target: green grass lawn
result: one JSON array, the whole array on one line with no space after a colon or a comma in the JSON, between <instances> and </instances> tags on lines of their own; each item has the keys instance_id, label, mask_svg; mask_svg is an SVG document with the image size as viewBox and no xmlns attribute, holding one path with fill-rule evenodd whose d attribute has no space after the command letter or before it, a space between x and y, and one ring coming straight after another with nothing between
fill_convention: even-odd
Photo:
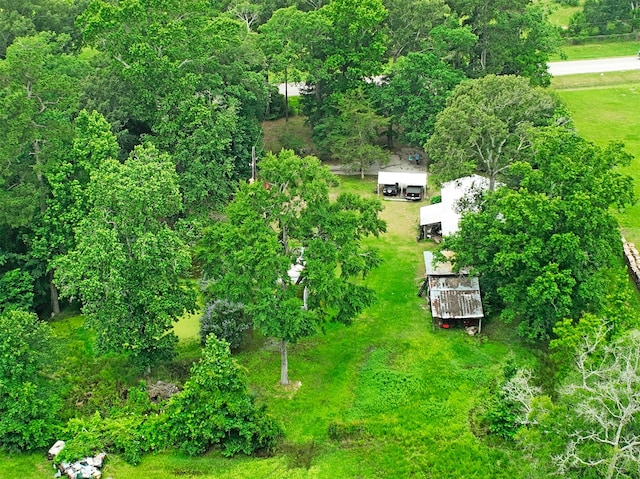
<instances>
[{"instance_id":1,"label":"green grass lawn","mask_svg":"<svg viewBox=\"0 0 640 479\"><path fill-rule=\"evenodd\" d=\"M583 6L564 6L554 0L533 0L533 3L538 5L545 9L548 14L548 19L551 24L563 28L567 28L571 15L580 10Z\"/></svg>"},{"instance_id":2,"label":"green grass lawn","mask_svg":"<svg viewBox=\"0 0 640 479\"><path fill-rule=\"evenodd\" d=\"M551 61L570 60L578 60L602 58L637 55L640 46L640 42L634 41L628 41L630 42L593 43L582 45L566 45L562 47L562 51L565 57L561 59L560 55L556 55L551 58Z\"/></svg>"},{"instance_id":3,"label":"green grass lawn","mask_svg":"<svg viewBox=\"0 0 640 479\"><path fill-rule=\"evenodd\" d=\"M578 132L584 137L599 144L604 145L610 141L619 141L624 143L627 151L635 157L630 167L623 170L634 178L636 196L640 200L640 114L640 81L632 83L609 86L602 84L597 87L571 89L567 83L562 90L558 90L560 97L565 101L574 120ZM640 246L640 202L622 212L615 212L622 227L622 232L626 239ZM590 75L593 81L602 77L598 75ZM587 76L581 75L581 82L588 81Z\"/></svg>"}]
</instances>

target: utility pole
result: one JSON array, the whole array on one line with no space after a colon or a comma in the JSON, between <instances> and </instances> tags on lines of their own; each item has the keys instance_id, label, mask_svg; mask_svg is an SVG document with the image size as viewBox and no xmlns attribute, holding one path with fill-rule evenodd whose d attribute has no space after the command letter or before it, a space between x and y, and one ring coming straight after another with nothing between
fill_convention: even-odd
<instances>
[{"instance_id":1,"label":"utility pole","mask_svg":"<svg viewBox=\"0 0 640 479\"><path fill-rule=\"evenodd\" d=\"M255 182L256 176L256 157L255 146L253 146L252 149L251 173L251 177L250 182L251 183Z\"/></svg>"}]
</instances>

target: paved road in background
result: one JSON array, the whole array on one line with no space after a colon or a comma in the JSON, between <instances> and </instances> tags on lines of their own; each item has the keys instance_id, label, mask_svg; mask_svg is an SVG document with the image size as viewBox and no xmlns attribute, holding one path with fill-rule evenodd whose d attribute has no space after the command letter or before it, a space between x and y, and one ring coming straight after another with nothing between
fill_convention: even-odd
<instances>
[{"instance_id":1,"label":"paved road in background","mask_svg":"<svg viewBox=\"0 0 640 479\"><path fill-rule=\"evenodd\" d=\"M622 57L572 61L548 62L548 69L552 76L557 76L587 73L602 73L618 71L636 70L640 69L640 60L638 56ZM304 83L290 83L288 87L288 96L298 96L300 93L300 89L304 87ZM285 84L279 84L279 92L284 95L285 93Z\"/></svg>"},{"instance_id":2,"label":"paved road in background","mask_svg":"<svg viewBox=\"0 0 640 479\"><path fill-rule=\"evenodd\" d=\"M622 57L573 61L548 62L548 70L552 76L557 76L587 73L602 73L618 71L635 70L640 69L640 60L637 55L630 57Z\"/></svg>"}]
</instances>

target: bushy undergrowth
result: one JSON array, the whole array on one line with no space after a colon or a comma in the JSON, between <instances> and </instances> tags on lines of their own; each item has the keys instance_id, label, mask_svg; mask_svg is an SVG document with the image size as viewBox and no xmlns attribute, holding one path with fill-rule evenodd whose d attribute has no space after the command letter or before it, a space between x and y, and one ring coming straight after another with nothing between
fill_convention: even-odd
<instances>
[{"instance_id":1,"label":"bushy undergrowth","mask_svg":"<svg viewBox=\"0 0 640 479\"><path fill-rule=\"evenodd\" d=\"M282 432L277 423L266 414L264 408L256 406L246 387L246 378L244 373L231 357L228 344L212 335L208 338L202 361L192 367L190 379L186 382L183 390L164 403L155 403L150 400L144 383L129 389L125 402L105 415L97 411L93 415L74 418L69 420L61 436L68 443L59 456L60 461L71 461L103 451L120 454L128 463L137 464L145 453L175 447L192 456L201 454L216 446L221 446L224 455L231 456L241 453L249 455L257 451L273 450Z\"/></svg>"},{"instance_id":2,"label":"bushy undergrowth","mask_svg":"<svg viewBox=\"0 0 640 479\"><path fill-rule=\"evenodd\" d=\"M47 324L41 321L33 314L15 310L0 314L0 447L11 451L30 450L44 447L52 441L57 424L56 416L61 403L58 389L51 377L57 355L51 329Z\"/></svg>"},{"instance_id":3,"label":"bushy undergrowth","mask_svg":"<svg viewBox=\"0 0 640 479\"><path fill-rule=\"evenodd\" d=\"M265 409L256 406L246 387L247 382L245 373L231 357L228 344L212 335L207 338L206 344L201 361L192 368L190 378L186 383L183 391L169 402L166 413L166 430L172 442L188 455L198 455L217 445L221 445L224 455L231 456L240 453L251 454L259 450L272 450L282 432L278 424L265 413Z\"/></svg>"},{"instance_id":4,"label":"bushy undergrowth","mask_svg":"<svg viewBox=\"0 0 640 479\"><path fill-rule=\"evenodd\" d=\"M217 338L227 342L231 350L237 350L241 345L247 330L251 328L251 321L244 313L244 309L242 304L232 303L225 300L216 300L206 304L203 314L200 319L200 335L202 344L204 345L208 336L213 333Z\"/></svg>"}]
</instances>

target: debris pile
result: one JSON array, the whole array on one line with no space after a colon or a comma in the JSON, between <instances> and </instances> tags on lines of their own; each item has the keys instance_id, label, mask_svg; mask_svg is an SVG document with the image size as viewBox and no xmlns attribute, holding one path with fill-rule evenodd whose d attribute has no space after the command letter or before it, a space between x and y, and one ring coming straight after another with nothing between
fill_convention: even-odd
<instances>
[{"instance_id":1,"label":"debris pile","mask_svg":"<svg viewBox=\"0 0 640 479\"><path fill-rule=\"evenodd\" d=\"M631 277L640 290L640 255L635 247L633 243L627 242L625 240L623 244L624 248L624 253L626 262L628 266Z\"/></svg>"},{"instance_id":2,"label":"debris pile","mask_svg":"<svg viewBox=\"0 0 640 479\"><path fill-rule=\"evenodd\" d=\"M107 454L102 452L92 457L87 457L75 462L56 462L55 459L60 452L65 448L65 441L57 441L48 452L47 457L54 462L54 467L57 471L54 477L57 478L62 477L66 477L70 479L102 479L102 473L101 469Z\"/></svg>"}]
</instances>

